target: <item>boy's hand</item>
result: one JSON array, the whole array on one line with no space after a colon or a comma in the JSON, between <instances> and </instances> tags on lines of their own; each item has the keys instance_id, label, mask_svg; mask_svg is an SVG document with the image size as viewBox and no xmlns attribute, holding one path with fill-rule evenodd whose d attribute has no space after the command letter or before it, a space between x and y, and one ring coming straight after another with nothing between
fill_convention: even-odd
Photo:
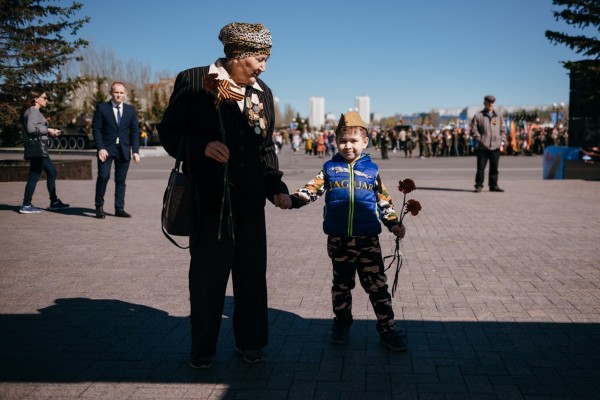
<instances>
[{"instance_id":1,"label":"boy's hand","mask_svg":"<svg viewBox=\"0 0 600 400\"><path fill-rule=\"evenodd\" d=\"M291 209L292 207L292 201L289 195L284 193L280 193L276 195L275 195L273 199L274 204L279 208L284 209Z\"/></svg>"},{"instance_id":2,"label":"boy's hand","mask_svg":"<svg viewBox=\"0 0 600 400\"><path fill-rule=\"evenodd\" d=\"M400 239L404 238L404 237L406 233L406 229L404 225L398 224L394 226L391 231L395 236L400 238Z\"/></svg>"}]
</instances>

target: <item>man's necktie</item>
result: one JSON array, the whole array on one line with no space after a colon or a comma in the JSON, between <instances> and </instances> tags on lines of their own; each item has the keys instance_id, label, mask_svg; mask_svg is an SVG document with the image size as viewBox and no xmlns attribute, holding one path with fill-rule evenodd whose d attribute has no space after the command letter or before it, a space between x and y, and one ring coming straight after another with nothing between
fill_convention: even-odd
<instances>
[{"instance_id":1,"label":"man's necktie","mask_svg":"<svg viewBox=\"0 0 600 400\"><path fill-rule=\"evenodd\" d=\"M120 107L119 106L115 108L117 108L117 123L118 127L120 125L121 115Z\"/></svg>"}]
</instances>

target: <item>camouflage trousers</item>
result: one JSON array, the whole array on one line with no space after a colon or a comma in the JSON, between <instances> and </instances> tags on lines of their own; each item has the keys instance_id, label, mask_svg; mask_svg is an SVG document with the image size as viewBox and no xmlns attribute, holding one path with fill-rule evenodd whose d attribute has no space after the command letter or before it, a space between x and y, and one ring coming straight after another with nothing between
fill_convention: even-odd
<instances>
[{"instance_id":1,"label":"camouflage trousers","mask_svg":"<svg viewBox=\"0 0 600 400\"><path fill-rule=\"evenodd\" d=\"M352 322L352 296L351 291L355 286L355 276L358 275L362 287L368 295L378 321L378 330L383 333L394 326L394 313L392 308L391 297L388 288L378 236L348 237L328 236L327 246L328 254L332 261L333 269L332 301L334 313L339 320Z\"/></svg>"}]
</instances>

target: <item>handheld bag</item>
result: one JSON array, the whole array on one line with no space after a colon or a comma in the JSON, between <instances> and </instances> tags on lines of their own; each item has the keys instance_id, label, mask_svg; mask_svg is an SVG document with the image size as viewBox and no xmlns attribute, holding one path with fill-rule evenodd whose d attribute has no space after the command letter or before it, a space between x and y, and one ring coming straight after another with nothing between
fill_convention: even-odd
<instances>
[{"instance_id":1,"label":"handheld bag","mask_svg":"<svg viewBox=\"0 0 600 400\"><path fill-rule=\"evenodd\" d=\"M38 158L47 157L48 155L48 145L47 138L45 141L42 136L31 136L28 140L24 141L24 160L30 160Z\"/></svg>"},{"instance_id":2,"label":"handheld bag","mask_svg":"<svg viewBox=\"0 0 600 400\"><path fill-rule=\"evenodd\" d=\"M196 228L196 189L194 175L190 173L184 173L181 169L181 160L182 148L185 140L181 139L179 146L178 155L176 159L175 165L170 174L167 187L164 193L161 217L162 227L163 234L175 245L180 248L185 249L190 248L179 245L170 235L191 237L195 236Z\"/></svg>"}]
</instances>

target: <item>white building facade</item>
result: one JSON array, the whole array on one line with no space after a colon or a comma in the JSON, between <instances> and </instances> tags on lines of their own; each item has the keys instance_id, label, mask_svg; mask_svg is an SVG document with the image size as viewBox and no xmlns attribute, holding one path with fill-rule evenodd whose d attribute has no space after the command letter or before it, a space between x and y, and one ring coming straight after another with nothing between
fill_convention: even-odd
<instances>
[{"instance_id":1,"label":"white building facade","mask_svg":"<svg viewBox=\"0 0 600 400\"><path fill-rule=\"evenodd\" d=\"M325 101L324 97L309 97L309 122L310 126L315 128L320 129L324 126L325 122Z\"/></svg>"},{"instance_id":2,"label":"white building facade","mask_svg":"<svg viewBox=\"0 0 600 400\"><path fill-rule=\"evenodd\" d=\"M370 102L370 96L357 96L355 99L355 106L359 114L363 120L367 125L371 123Z\"/></svg>"}]
</instances>

